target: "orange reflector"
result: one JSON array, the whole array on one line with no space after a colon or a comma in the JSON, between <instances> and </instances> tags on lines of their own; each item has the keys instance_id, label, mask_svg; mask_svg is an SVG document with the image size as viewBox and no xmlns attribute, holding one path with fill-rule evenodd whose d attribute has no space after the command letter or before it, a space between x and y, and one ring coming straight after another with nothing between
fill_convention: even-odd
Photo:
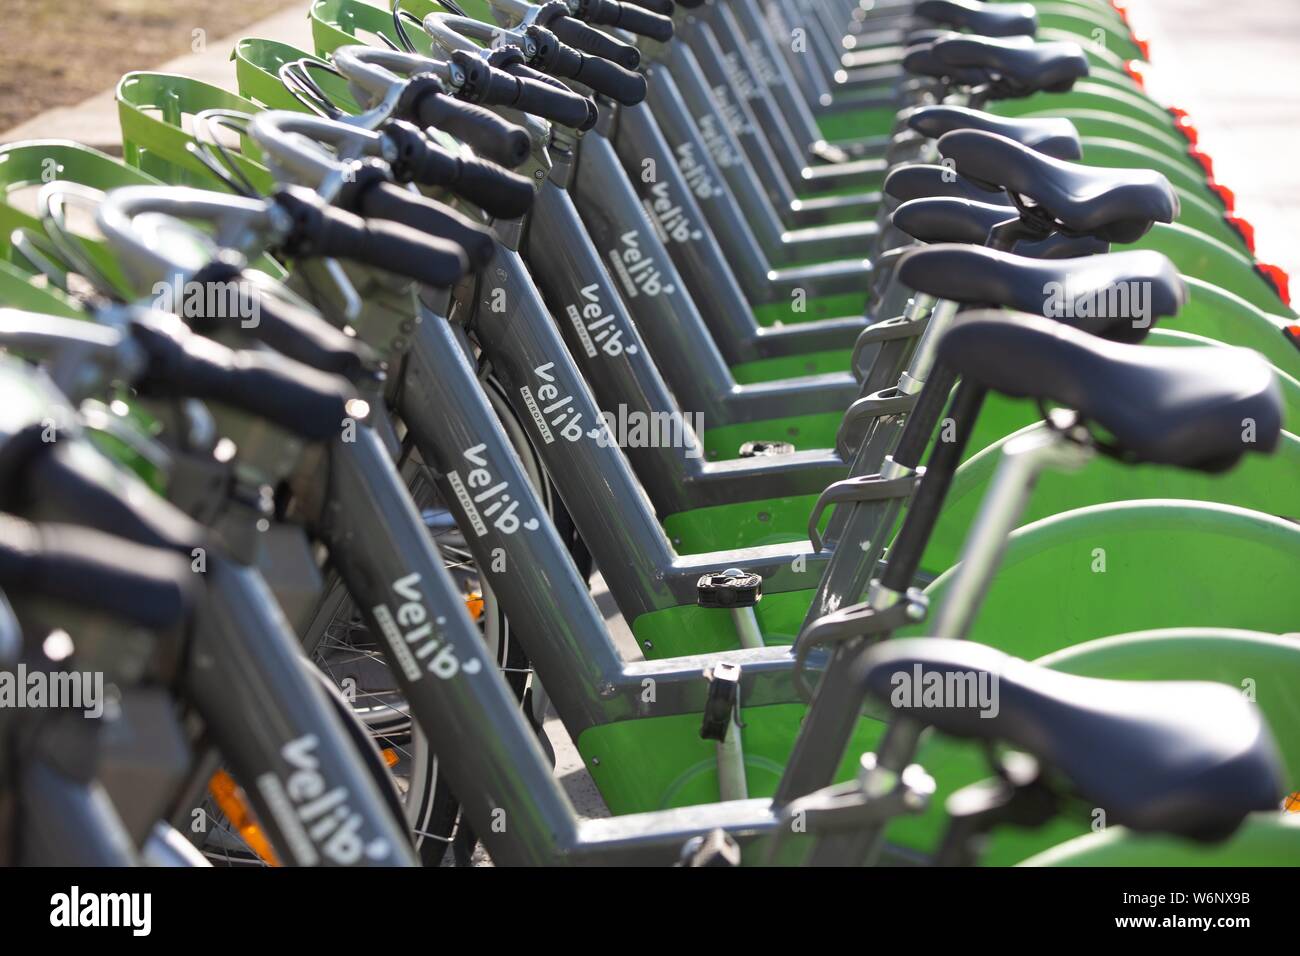
<instances>
[{"instance_id":1,"label":"orange reflector","mask_svg":"<svg viewBox=\"0 0 1300 956\"><path fill-rule=\"evenodd\" d=\"M1289 307L1291 303L1289 289L1289 275L1278 266L1257 262L1255 266L1256 271L1264 277L1275 290L1282 302Z\"/></svg>"},{"instance_id":2,"label":"orange reflector","mask_svg":"<svg viewBox=\"0 0 1300 956\"><path fill-rule=\"evenodd\" d=\"M1226 187L1214 182L1209 182L1208 187L1217 194L1224 206L1225 210L1232 211L1235 207L1235 196L1231 190Z\"/></svg>"},{"instance_id":3,"label":"orange reflector","mask_svg":"<svg viewBox=\"0 0 1300 956\"><path fill-rule=\"evenodd\" d=\"M472 592L465 597L466 607L473 619L477 621L482 617L484 610L484 600L481 592Z\"/></svg>"},{"instance_id":4,"label":"orange reflector","mask_svg":"<svg viewBox=\"0 0 1300 956\"><path fill-rule=\"evenodd\" d=\"M1145 68L1145 64L1137 60L1129 60L1124 63L1124 71L1134 82L1140 90L1146 90Z\"/></svg>"},{"instance_id":5,"label":"orange reflector","mask_svg":"<svg viewBox=\"0 0 1300 956\"><path fill-rule=\"evenodd\" d=\"M1139 50L1143 61L1149 62L1150 58L1149 40L1136 34L1131 34L1130 39Z\"/></svg>"},{"instance_id":6,"label":"orange reflector","mask_svg":"<svg viewBox=\"0 0 1300 956\"><path fill-rule=\"evenodd\" d=\"M211 778L208 785L209 793L230 824L250 849L268 866L280 865L269 842L255 819L242 790L230 775L223 770L218 770Z\"/></svg>"},{"instance_id":7,"label":"orange reflector","mask_svg":"<svg viewBox=\"0 0 1300 956\"><path fill-rule=\"evenodd\" d=\"M1192 145L1196 145L1199 140L1199 133L1196 127L1192 123L1189 116L1185 114L1175 118L1175 125L1178 129Z\"/></svg>"},{"instance_id":8,"label":"orange reflector","mask_svg":"<svg viewBox=\"0 0 1300 956\"><path fill-rule=\"evenodd\" d=\"M1225 215L1226 221L1240 234L1248 250L1253 254L1255 251L1255 231L1253 225L1245 219L1231 213Z\"/></svg>"},{"instance_id":9,"label":"orange reflector","mask_svg":"<svg viewBox=\"0 0 1300 956\"><path fill-rule=\"evenodd\" d=\"M1210 156L1194 146L1189 149L1189 155L1201 165L1205 172L1208 179L1212 181L1214 178L1213 162Z\"/></svg>"},{"instance_id":10,"label":"orange reflector","mask_svg":"<svg viewBox=\"0 0 1300 956\"><path fill-rule=\"evenodd\" d=\"M1289 813L1300 813L1300 791L1296 791L1288 795L1283 802L1283 809Z\"/></svg>"},{"instance_id":11,"label":"orange reflector","mask_svg":"<svg viewBox=\"0 0 1300 956\"><path fill-rule=\"evenodd\" d=\"M399 762L400 758L398 754L394 748L382 748L381 753L388 768L392 768Z\"/></svg>"}]
</instances>

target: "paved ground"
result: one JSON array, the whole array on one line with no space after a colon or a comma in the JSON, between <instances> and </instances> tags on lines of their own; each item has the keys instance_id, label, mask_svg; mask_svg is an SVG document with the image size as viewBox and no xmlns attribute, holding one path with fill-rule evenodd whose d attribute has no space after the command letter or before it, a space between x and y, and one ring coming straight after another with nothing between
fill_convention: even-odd
<instances>
[{"instance_id":1,"label":"paved ground","mask_svg":"<svg viewBox=\"0 0 1300 956\"><path fill-rule=\"evenodd\" d=\"M235 86L234 64L229 58L236 40L249 36L278 40L306 49L312 47L308 17L309 3L299 2L290 8L244 27L224 37L207 41L203 52L184 55L157 65L139 64L134 68L181 74L233 90ZM116 155L121 155L121 137L113 91L109 88L75 105L52 109L0 134L0 143L39 138L60 138L71 139ZM75 51L76 32L65 35Z\"/></svg>"}]
</instances>

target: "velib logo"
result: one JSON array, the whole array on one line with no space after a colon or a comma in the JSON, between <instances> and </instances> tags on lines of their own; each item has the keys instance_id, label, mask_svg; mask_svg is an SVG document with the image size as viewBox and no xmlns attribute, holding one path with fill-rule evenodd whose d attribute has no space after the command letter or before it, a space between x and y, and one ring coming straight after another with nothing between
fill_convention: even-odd
<instances>
[{"instance_id":1,"label":"velib logo","mask_svg":"<svg viewBox=\"0 0 1300 956\"><path fill-rule=\"evenodd\" d=\"M624 330L620 327L617 319L604 305L601 297L599 284L593 282L580 290L582 300L580 304L568 304L564 309L577 334L587 357L595 358L600 350L610 357L618 357L626 351L629 355L637 353L638 347L634 344L623 345ZM553 367L549 363L546 368Z\"/></svg>"},{"instance_id":2,"label":"velib logo","mask_svg":"<svg viewBox=\"0 0 1300 956\"><path fill-rule=\"evenodd\" d=\"M725 133L718 118L711 114L704 114L696 118L699 131L707 149L716 164L722 168L730 168L740 163L740 156L732 146Z\"/></svg>"},{"instance_id":3,"label":"velib logo","mask_svg":"<svg viewBox=\"0 0 1300 956\"><path fill-rule=\"evenodd\" d=\"M741 61L738 53L734 51L724 54L723 63L723 68L729 80L745 100L753 100L762 95L762 91L757 86L752 75Z\"/></svg>"},{"instance_id":4,"label":"velib logo","mask_svg":"<svg viewBox=\"0 0 1300 956\"><path fill-rule=\"evenodd\" d=\"M520 393L538 432L545 444L552 444L558 436L569 442L576 442L584 436L583 414L574 407L573 396L560 389L552 372L555 363L549 362L537 367L533 371L539 382L535 392L527 385L521 386Z\"/></svg>"},{"instance_id":5,"label":"velib logo","mask_svg":"<svg viewBox=\"0 0 1300 956\"><path fill-rule=\"evenodd\" d=\"M634 298L642 294L648 297L655 297L661 294L675 292L675 286L666 283L659 267L654 258L641 249L639 230L629 230L621 235L619 247L609 251L608 256L612 269L622 285L628 298Z\"/></svg>"},{"instance_id":6,"label":"velib logo","mask_svg":"<svg viewBox=\"0 0 1300 956\"><path fill-rule=\"evenodd\" d=\"M726 85L719 84L711 87L712 101L729 129L735 136L740 137L753 132L742 110L731 98Z\"/></svg>"},{"instance_id":7,"label":"velib logo","mask_svg":"<svg viewBox=\"0 0 1300 956\"><path fill-rule=\"evenodd\" d=\"M466 450L463 455L469 467L463 480L457 470L448 471L447 478L476 535L481 537L489 533L486 521L490 520L495 528L503 534L512 535L522 528L531 531L539 527L538 519L530 515L522 519L517 514L521 503L511 492L509 482L497 480L488 468L483 454L487 444L480 444Z\"/></svg>"},{"instance_id":8,"label":"velib logo","mask_svg":"<svg viewBox=\"0 0 1300 956\"><path fill-rule=\"evenodd\" d=\"M674 152L679 169L693 195L699 200L709 200L718 196L720 191L706 166L700 160L692 143L683 141L675 148Z\"/></svg>"},{"instance_id":9,"label":"velib logo","mask_svg":"<svg viewBox=\"0 0 1300 956\"><path fill-rule=\"evenodd\" d=\"M151 893L107 893L81 892L77 885L73 885L68 893L56 893L51 898L50 926L66 928L109 928L130 928L133 936L148 936L151 931Z\"/></svg>"},{"instance_id":10,"label":"velib logo","mask_svg":"<svg viewBox=\"0 0 1300 956\"><path fill-rule=\"evenodd\" d=\"M688 243L701 238L702 233L691 221L681 206L673 200L667 182L660 182L650 188L651 197L643 198L642 202L652 223L662 242Z\"/></svg>"},{"instance_id":11,"label":"velib logo","mask_svg":"<svg viewBox=\"0 0 1300 956\"><path fill-rule=\"evenodd\" d=\"M97 719L104 713L104 684L102 672L86 672L30 670L21 662L12 670L0 671L0 709L60 709L81 710L86 718Z\"/></svg>"},{"instance_id":12,"label":"velib logo","mask_svg":"<svg viewBox=\"0 0 1300 956\"><path fill-rule=\"evenodd\" d=\"M257 779L258 786L292 851L295 859L303 866L315 866L323 860L339 866L355 865L364 857L380 862L390 856L391 848L387 840L376 838L367 842L361 832L363 818L353 809L348 789L342 786L329 787L316 756L319 740L310 734L290 741L279 752L290 768L287 778L283 783L275 773L267 772Z\"/></svg>"},{"instance_id":13,"label":"velib logo","mask_svg":"<svg viewBox=\"0 0 1300 956\"><path fill-rule=\"evenodd\" d=\"M474 674L480 671L480 662L476 658L461 664L451 643L446 643L436 630L447 624L444 617L430 618L419 587L421 577L417 571L395 581L391 586L398 599L395 613L385 604L374 605L372 613L386 639L392 655L409 681L418 681L426 672L442 680L452 679L460 673Z\"/></svg>"},{"instance_id":14,"label":"velib logo","mask_svg":"<svg viewBox=\"0 0 1300 956\"><path fill-rule=\"evenodd\" d=\"M977 709L981 718L994 718L999 713L997 676L986 671L924 671L919 663L913 665L911 671L897 671L891 675L890 704L897 708L921 709L928 708L961 709Z\"/></svg>"}]
</instances>

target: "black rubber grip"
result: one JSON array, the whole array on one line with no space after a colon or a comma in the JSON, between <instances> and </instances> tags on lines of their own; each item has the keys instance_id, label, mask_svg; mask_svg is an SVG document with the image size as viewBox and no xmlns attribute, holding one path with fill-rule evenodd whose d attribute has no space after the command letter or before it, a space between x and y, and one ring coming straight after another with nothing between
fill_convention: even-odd
<instances>
[{"instance_id":1,"label":"black rubber grip","mask_svg":"<svg viewBox=\"0 0 1300 956\"><path fill-rule=\"evenodd\" d=\"M155 325L135 324L131 334L149 358L146 368L133 383L140 395L171 398L180 397L208 400L247 412L271 422L309 441L323 440L337 434L347 413L347 403L356 393L343 378L316 370L272 351L234 350L182 329L166 329Z\"/></svg>"},{"instance_id":2,"label":"black rubber grip","mask_svg":"<svg viewBox=\"0 0 1300 956\"><path fill-rule=\"evenodd\" d=\"M625 3L630 3L662 16L669 17L673 15L675 8L674 0L624 0ZM694 2L685 2L680 5L687 7L698 6L703 0L694 0Z\"/></svg>"},{"instance_id":3,"label":"black rubber grip","mask_svg":"<svg viewBox=\"0 0 1300 956\"><path fill-rule=\"evenodd\" d=\"M143 545L75 525L34 524L9 515L0 515L0 584L16 598L32 594L99 612L154 630L169 630L184 625L193 609L198 578L183 555Z\"/></svg>"},{"instance_id":4,"label":"black rubber grip","mask_svg":"<svg viewBox=\"0 0 1300 956\"><path fill-rule=\"evenodd\" d=\"M571 17L561 16L550 21L546 26L553 33L563 42L579 50L610 61L630 70L636 68L640 62L640 52L634 47L589 26Z\"/></svg>"},{"instance_id":5,"label":"black rubber grip","mask_svg":"<svg viewBox=\"0 0 1300 956\"><path fill-rule=\"evenodd\" d=\"M134 484L104 481L99 475L88 472L84 458L85 447L75 442L60 442L44 444L45 452L26 462L18 481L23 510L36 509L50 520L83 526L148 546L178 551L188 556L195 547L207 546L209 531L170 502L156 495L142 495Z\"/></svg>"},{"instance_id":6,"label":"black rubber grip","mask_svg":"<svg viewBox=\"0 0 1300 956\"><path fill-rule=\"evenodd\" d=\"M384 182L374 184L360 194L358 211L370 220L385 220L405 226L424 235L450 242L464 250L466 258L472 268L478 268L486 264L495 252L495 240L489 231L447 206L391 183Z\"/></svg>"},{"instance_id":7,"label":"black rubber grip","mask_svg":"<svg viewBox=\"0 0 1300 956\"><path fill-rule=\"evenodd\" d=\"M464 79L458 95L474 103L511 107L578 130L588 130L594 125L599 115L594 102L560 86L532 78L527 67L514 67L525 75L518 76L492 66L478 56L464 51L456 51L451 54L451 61L461 69Z\"/></svg>"},{"instance_id":8,"label":"black rubber grip","mask_svg":"<svg viewBox=\"0 0 1300 956\"><path fill-rule=\"evenodd\" d=\"M531 150L530 138L524 129L475 104L458 101L435 91L422 97L417 106L415 116L421 126L437 128L468 144L475 152L487 159L509 168L516 167L526 160Z\"/></svg>"},{"instance_id":9,"label":"black rubber grip","mask_svg":"<svg viewBox=\"0 0 1300 956\"><path fill-rule=\"evenodd\" d=\"M187 307L186 323L200 333L213 335L219 328L234 331L261 342L289 357L321 371L343 376L354 381L362 377L378 360L362 341L347 335L314 312L269 295L258 293L250 283L240 280L239 268L215 262L195 275L192 281L199 283L234 283L241 301L232 310L240 319L194 313ZM220 295L204 295L203 305L224 300Z\"/></svg>"},{"instance_id":10,"label":"black rubber grip","mask_svg":"<svg viewBox=\"0 0 1300 956\"><path fill-rule=\"evenodd\" d=\"M595 92L608 96L625 106L636 106L646 98L647 82L643 75L625 69L610 61L577 51L573 51L578 58L578 69L568 77L589 86Z\"/></svg>"},{"instance_id":11,"label":"black rubber grip","mask_svg":"<svg viewBox=\"0 0 1300 956\"><path fill-rule=\"evenodd\" d=\"M528 211L535 196L530 180L486 161L459 156L432 143L418 130L408 124L392 123L384 131L399 153L392 165L394 175L403 181L449 189L461 197L477 205L491 216L501 218L516 218Z\"/></svg>"},{"instance_id":12,"label":"black rubber grip","mask_svg":"<svg viewBox=\"0 0 1300 956\"><path fill-rule=\"evenodd\" d=\"M673 23L671 19L638 6L625 4L612 0L586 0L579 15L589 23L616 27L644 37L662 42L670 40L673 35Z\"/></svg>"},{"instance_id":13,"label":"black rubber grip","mask_svg":"<svg viewBox=\"0 0 1300 956\"><path fill-rule=\"evenodd\" d=\"M576 93L530 78L509 76L518 86L512 105L516 108L554 122L580 130L590 129L595 123L599 113L591 100Z\"/></svg>"},{"instance_id":14,"label":"black rubber grip","mask_svg":"<svg viewBox=\"0 0 1300 956\"><path fill-rule=\"evenodd\" d=\"M335 257L351 260L437 287L450 287L469 270L465 249L455 243L394 222L379 220L368 221L352 213L326 205L312 193L281 191L274 199L293 219L293 229L283 244L285 253L297 257Z\"/></svg>"}]
</instances>

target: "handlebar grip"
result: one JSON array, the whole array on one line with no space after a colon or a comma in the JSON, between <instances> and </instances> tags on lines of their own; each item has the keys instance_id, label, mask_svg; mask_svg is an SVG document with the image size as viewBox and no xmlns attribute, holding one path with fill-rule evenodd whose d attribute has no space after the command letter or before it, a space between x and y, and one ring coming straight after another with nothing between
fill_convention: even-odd
<instances>
[{"instance_id":1,"label":"handlebar grip","mask_svg":"<svg viewBox=\"0 0 1300 956\"><path fill-rule=\"evenodd\" d=\"M459 175L450 185L451 189L465 199L477 205L491 216L507 219L519 218L531 208L535 195L532 183L524 177L513 174L492 164L470 158L455 158L459 169Z\"/></svg>"},{"instance_id":2,"label":"handlebar grip","mask_svg":"<svg viewBox=\"0 0 1300 956\"><path fill-rule=\"evenodd\" d=\"M423 235L449 242L462 249L471 267L479 268L490 260L495 250L495 241L491 233L454 210L435 201L387 182L376 182L359 194L358 211L369 220L385 220L405 226Z\"/></svg>"},{"instance_id":3,"label":"handlebar grip","mask_svg":"<svg viewBox=\"0 0 1300 956\"><path fill-rule=\"evenodd\" d=\"M598 117L596 106L592 101L571 91L525 77L514 77L509 78L518 85L513 106L518 109L569 127L585 131L594 125Z\"/></svg>"},{"instance_id":4,"label":"handlebar grip","mask_svg":"<svg viewBox=\"0 0 1300 956\"><path fill-rule=\"evenodd\" d=\"M397 149L398 157L392 164L394 175L401 180L415 182L421 185L448 188L463 198L477 205L490 215L499 218L515 218L523 215L531 206L534 196L532 184L528 179L476 158L459 156L432 143L418 130L408 124L392 123L386 130L386 134Z\"/></svg>"},{"instance_id":5,"label":"handlebar grip","mask_svg":"<svg viewBox=\"0 0 1300 956\"><path fill-rule=\"evenodd\" d=\"M197 578L185 556L74 525L33 524L10 515L0 515L0 584L16 595L33 594L111 615L154 630L168 630L182 625L192 612Z\"/></svg>"},{"instance_id":6,"label":"handlebar grip","mask_svg":"<svg viewBox=\"0 0 1300 956\"><path fill-rule=\"evenodd\" d=\"M140 394L146 396L195 398L214 401L265 419L305 439L317 442L338 433L354 392L341 377L321 372L272 351L233 350L200 336L138 322L132 326L132 337L142 346L148 358L146 369L133 383Z\"/></svg>"},{"instance_id":7,"label":"handlebar grip","mask_svg":"<svg viewBox=\"0 0 1300 956\"><path fill-rule=\"evenodd\" d=\"M433 127L444 131L468 144L479 155L508 168L516 167L526 160L532 149L528 133L522 128L477 105L456 100L437 92L430 92L419 100L414 114L422 127Z\"/></svg>"},{"instance_id":8,"label":"handlebar grip","mask_svg":"<svg viewBox=\"0 0 1300 956\"><path fill-rule=\"evenodd\" d=\"M624 0L624 2L640 7L662 16L669 17L673 15L675 8L674 0ZM703 0L691 0L691 2L681 2L682 6L689 7L698 6Z\"/></svg>"},{"instance_id":9,"label":"handlebar grip","mask_svg":"<svg viewBox=\"0 0 1300 956\"><path fill-rule=\"evenodd\" d=\"M463 51L455 51L450 58L463 72L464 82L460 91L462 96L477 103L512 107L557 123L584 131L593 127L599 115L594 102L558 85L552 85L523 76L517 76L492 66L476 55Z\"/></svg>"},{"instance_id":10,"label":"handlebar grip","mask_svg":"<svg viewBox=\"0 0 1300 956\"><path fill-rule=\"evenodd\" d=\"M606 95L625 106L636 106L646 98L647 82L643 75L625 69L605 59L574 51L579 59L578 69L569 77L586 85L596 92Z\"/></svg>"},{"instance_id":11,"label":"handlebar grip","mask_svg":"<svg viewBox=\"0 0 1300 956\"><path fill-rule=\"evenodd\" d=\"M589 0L586 6L584 19L593 24L611 26L665 43L673 37L673 20L638 6L620 3L616 0Z\"/></svg>"},{"instance_id":12,"label":"handlebar grip","mask_svg":"<svg viewBox=\"0 0 1300 956\"><path fill-rule=\"evenodd\" d=\"M437 287L450 287L469 270L465 250L453 243L399 224L380 220L369 222L354 214L327 205L315 195L296 191L282 191L273 198L293 219L293 228L283 247L290 256L309 257L337 257L351 260Z\"/></svg>"},{"instance_id":13,"label":"handlebar grip","mask_svg":"<svg viewBox=\"0 0 1300 956\"><path fill-rule=\"evenodd\" d=\"M359 380L377 360L363 342L347 335L314 312L273 296L256 291L250 284L240 280L240 269L223 263L214 263L194 275L192 282L206 284L210 282L235 283L241 300L237 305L236 314L255 321L240 321L238 325L241 332L282 354L320 371L340 375L354 381ZM204 314L192 317L187 309L187 321L198 332L209 334L221 318ZM205 295L203 302L220 301L217 297Z\"/></svg>"},{"instance_id":14,"label":"handlebar grip","mask_svg":"<svg viewBox=\"0 0 1300 956\"><path fill-rule=\"evenodd\" d=\"M579 50L610 61L630 70L635 69L640 63L640 50L568 16L560 16L551 21L546 27L562 42Z\"/></svg>"}]
</instances>

